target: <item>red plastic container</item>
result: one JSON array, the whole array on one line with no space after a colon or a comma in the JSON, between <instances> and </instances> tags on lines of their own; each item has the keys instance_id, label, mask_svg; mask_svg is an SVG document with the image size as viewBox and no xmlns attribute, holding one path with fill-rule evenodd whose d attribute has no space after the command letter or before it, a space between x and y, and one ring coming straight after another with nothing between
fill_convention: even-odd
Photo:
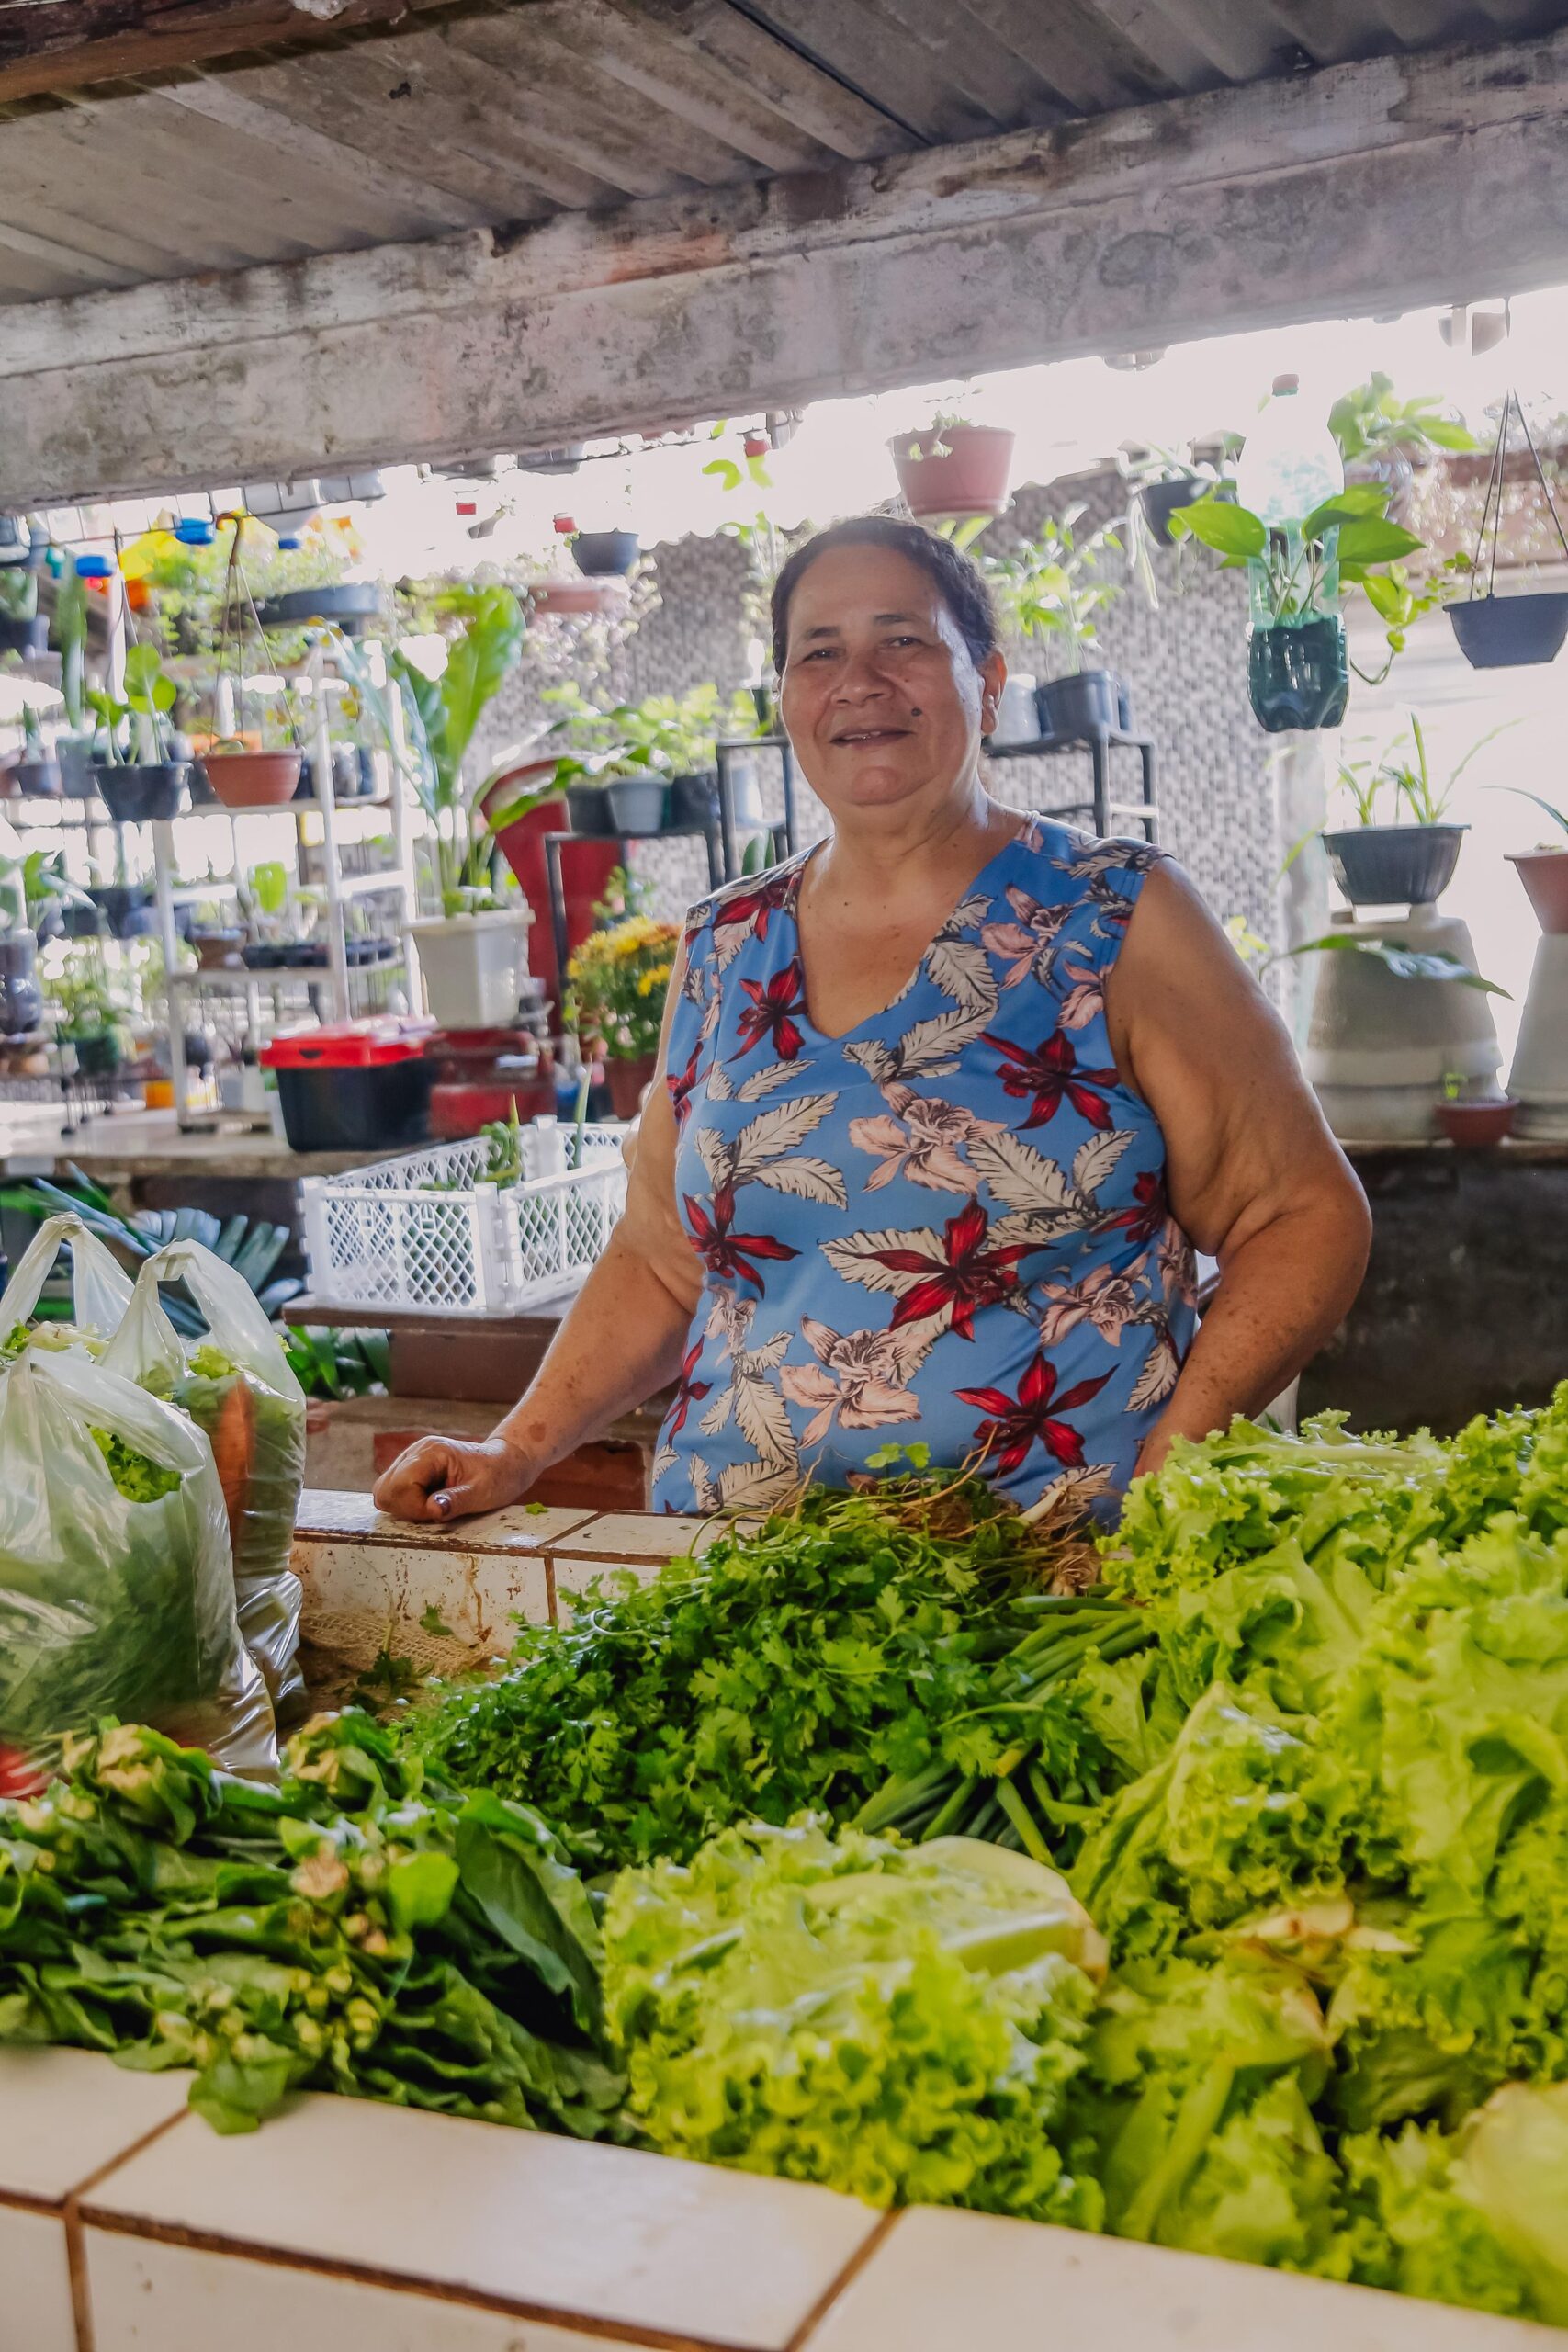
<instances>
[{"instance_id":1,"label":"red plastic container","mask_svg":"<svg viewBox=\"0 0 1568 2352\"><path fill-rule=\"evenodd\" d=\"M426 1138L434 1065L423 1057L430 1030L386 1021L367 1021L282 1033L261 1050L260 1062L276 1074L285 1129L290 1148L302 1152L361 1151L414 1144Z\"/></svg>"}]
</instances>

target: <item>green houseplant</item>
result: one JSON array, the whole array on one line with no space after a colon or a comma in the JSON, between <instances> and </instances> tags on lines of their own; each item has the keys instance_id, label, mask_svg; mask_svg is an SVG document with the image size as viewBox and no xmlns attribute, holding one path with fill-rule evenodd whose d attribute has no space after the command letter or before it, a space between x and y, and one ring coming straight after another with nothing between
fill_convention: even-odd
<instances>
[{"instance_id":1,"label":"green houseplant","mask_svg":"<svg viewBox=\"0 0 1568 2352\"><path fill-rule=\"evenodd\" d=\"M1367 762L1341 762L1339 776L1353 803L1357 821L1350 827L1327 831L1322 835L1336 882L1351 905L1434 904L1451 879L1467 826L1446 821L1450 798L1467 764L1502 729L1495 727L1476 741L1440 782L1433 773L1421 720L1412 710L1407 729L1387 744L1375 768ZM1378 820L1385 794L1392 801L1396 815L1392 824Z\"/></svg>"},{"instance_id":2,"label":"green houseplant","mask_svg":"<svg viewBox=\"0 0 1568 2352\"><path fill-rule=\"evenodd\" d=\"M164 673L157 647L142 642L130 648L125 657L123 697L103 689L90 690L85 698L101 723L90 768L95 786L116 823L171 818L179 811L186 789L189 763L174 756L166 722L176 698L176 684Z\"/></svg>"},{"instance_id":3,"label":"green houseplant","mask_svg":"<svg viewBox=\"0 0 1568 2352\"><path fill-rule=\"evenodd\" d=\"M58 760L44 737L37 709L30 704L24 704L22 714L23 743L21 752L11 772L17 788L24 797L58 797L62 790L62 775Z\"/></svg>"},{"instance_id":4,"label":"green houseplant","mask_svg":"<svg viewBox=\"0 0 1568 2352\"><path fill-rule=\"evenodd\" d=\"M1123 548L1121 521L1109 522L1080 537L1076 530L1085 509L1077 504L1059 518L1046 517L1036 536L1005 555L987 558L984 565L1000 611L1025 643L1060 640L1066 673L1038 684L1038 722L1043 738L1061 738L1115 729L1121 716L1120 689L1114 676L1089 660L1098 650L1098 619L1122 594L1122 581L1104 576L1103 559L1108 549L1120 554Z\"/></svg>"}]
</instances>

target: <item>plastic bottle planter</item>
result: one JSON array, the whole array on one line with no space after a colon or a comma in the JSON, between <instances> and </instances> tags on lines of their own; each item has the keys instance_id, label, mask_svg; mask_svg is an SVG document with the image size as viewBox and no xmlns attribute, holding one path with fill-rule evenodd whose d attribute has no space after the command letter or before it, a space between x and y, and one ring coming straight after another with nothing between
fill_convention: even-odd
<instances>
[{"instance_id":1,"label":"plastic bottle planter","mask_svg":"<svg viewBox=\"0 0 1568 2352\"><path fill-rule=\"evenodd\" d=\"M1255 716L1265 731L1309 730L1338 726L1348 700L1349 672L1345 629L1338 614L1322 614L1268 625L1253 621L1248 629L1248 695Z\"/></svg>"}]
</instances>

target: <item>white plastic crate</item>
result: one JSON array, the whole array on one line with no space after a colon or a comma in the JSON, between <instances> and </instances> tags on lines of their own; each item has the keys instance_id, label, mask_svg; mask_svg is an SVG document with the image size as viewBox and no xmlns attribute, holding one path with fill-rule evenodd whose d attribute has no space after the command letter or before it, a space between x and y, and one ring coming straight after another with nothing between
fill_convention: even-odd
<instances>
[{"instance_id":1,"label":"white plastic crate","mask_svg":"<svg viewBox=\"0 0 1568 2352\"><path fill-rule=\"evenodd\" d=\"M483 1179L487 1152L482 1138L465 1139L330 1178L305 1179L303 1188L311 1297L321 1306L372 1306L457 1316L510 1314L579 1286L601 1254L625 1205L626 1182L622 1127L586 1126L579 1162L575 1127L535 1125L521 1129L525 1181L505 1189ZM566 1172L544 1172L564 1154Z\"/></svg>"}]
</instances>

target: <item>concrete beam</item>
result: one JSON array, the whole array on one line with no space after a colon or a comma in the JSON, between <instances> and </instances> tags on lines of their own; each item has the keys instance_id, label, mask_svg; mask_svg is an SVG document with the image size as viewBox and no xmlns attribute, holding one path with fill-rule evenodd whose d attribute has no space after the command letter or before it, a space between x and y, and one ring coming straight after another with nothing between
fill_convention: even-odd
<instances>
[{"instance_id":1,"label":"concrete beam","mask_svg":"<svg viewBox=\"0 0 1568 2352\"><path fill-rule=\"evenodd\" d=\"M477 449L537 447L672 414L717 413L1280 322L1522 290L1568 278L1568 33L1487 51L1385 59L884 161L446 240L8 309L0 338L0 506L150 491Z\"/></svg>"}]
</instances>

